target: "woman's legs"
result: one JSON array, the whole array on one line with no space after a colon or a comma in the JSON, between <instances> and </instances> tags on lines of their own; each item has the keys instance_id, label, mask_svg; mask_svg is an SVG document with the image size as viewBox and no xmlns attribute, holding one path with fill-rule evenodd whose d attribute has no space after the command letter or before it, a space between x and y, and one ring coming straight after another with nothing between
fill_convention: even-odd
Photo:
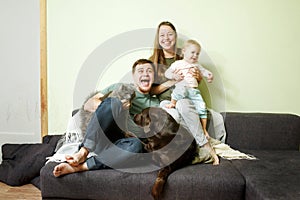
<instances>
[{"instance_id":1,"label":"woman's legs","mask_svg":"<svg viewBox=\"0 0 300 200\"><path fill-rule=\"evenodd\" d=\"M177 102L177 103L176 107L179 113L180 113L185 125L188 129L193 135L195 139L197 144L201 147L203 147L207 149L210 153L214 160L213 165L218 165L219 163L219 159L214 150L211 146L204 134L199 118L199 115L196 110L191 100L187 99L182 99Z\"/></svg>"},{"instance_id":2,"label":"woman's legs","mask_svg":"<svg viewBox=\"0 0 300 200\"><path fill-rule=\"evenodd\" d=\"M192 133L196 141L199 146L202 146L208 142L204 134L202 126L199 119L199 115L196 110L194 105L191 100L187 99L182 99L178 101L176 107L182 118L183 122L184 123L180 123Z\"/></svg>"}]
</instances>

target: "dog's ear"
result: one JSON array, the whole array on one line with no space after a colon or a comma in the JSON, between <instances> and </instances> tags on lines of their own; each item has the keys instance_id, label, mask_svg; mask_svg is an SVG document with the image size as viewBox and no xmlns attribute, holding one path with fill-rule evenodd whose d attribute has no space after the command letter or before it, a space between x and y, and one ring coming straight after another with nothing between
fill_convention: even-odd
<instances>
[{"instance_id":1,"label":"dog's ear","mask_svg":"<svg viewBox=\"0 0 300 200\"><path fill-rule=\"evenodd\" d=\"M161 131L164 127L166 123L168 120L168 115L166 111L160 108L153 107L152 109L152 106L149 110L149 116L151 120L150 127L151 130L156 132L157 133Z\"/></svg>"}]
</instances>

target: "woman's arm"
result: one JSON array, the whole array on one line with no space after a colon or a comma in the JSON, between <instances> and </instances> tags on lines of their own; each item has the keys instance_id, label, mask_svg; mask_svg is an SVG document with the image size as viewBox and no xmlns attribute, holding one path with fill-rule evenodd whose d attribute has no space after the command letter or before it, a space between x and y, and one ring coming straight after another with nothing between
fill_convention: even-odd
<instances>
[{"instance_id":1,"label":"woman's arm","mask_svg":"<svg viewBox=\"0 0 300 200\"><path fill-rule=\"evenodd\" d=\"M171 87L177 83L177 81L175 80L169 80L159 85L152 86L150 93L155 95L160 94Z\"/></svg>"},{"instance_id":2,"label":"woman's arm","mask_svg":"<svg viewBox=\"0 0 300 200\"><path fill-rule=\"evenodd\" d=\"M181 81L184 77L180 69L176 69L178 63L176 62L175 62L166 70L165 75L169 80L159 85L156 85L152 86L152 88L150 92L152 94L156 94L154 95L160 94L176 84L177 82Z\"/></svg>"}]
</instances>

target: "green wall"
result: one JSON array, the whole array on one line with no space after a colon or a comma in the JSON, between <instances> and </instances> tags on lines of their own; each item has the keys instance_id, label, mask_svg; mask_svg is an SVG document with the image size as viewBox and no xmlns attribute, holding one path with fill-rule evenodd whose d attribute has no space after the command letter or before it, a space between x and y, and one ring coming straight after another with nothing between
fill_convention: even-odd
<instances>
[{"instance_id":1,"label":"green wall","mask_svg":"<svg viewBox=\"0 0 300 200\"><path fill-rule=\"evenodd\" d=\"M300 114L300 96L299 91L300 59L299 53L300 41L300 1L296 0L204 0L175 1L165 0L154 0L150 1L142 0L113 0L109 1L89 0L48 0L48 65L49 133L61 133L65 130L72 109L79 106L74 102L73 96L78 75L88 57L103 43L120 34L138 29L150 28L155 29L160 22L167 20L172 22L176 27L178 32L186 37L198 40L202 45L204 56L204 62L216 75L213 85L202 83L201 88L209 105L219 111L258 112L271 112ZM120 77L129 72L132 64L138 58L146 58L150 57L151 49L141 48L126 52L117 56L102 73L95 87L100 89L111 83L120 81ZM152 38L142 38L152 44L154 39L154 33ZM86 91L87 96L91 91ZM101 55L98 62L101 63ZM91 77L95 72L91 71Z\"/></svg>"}]
</instances>

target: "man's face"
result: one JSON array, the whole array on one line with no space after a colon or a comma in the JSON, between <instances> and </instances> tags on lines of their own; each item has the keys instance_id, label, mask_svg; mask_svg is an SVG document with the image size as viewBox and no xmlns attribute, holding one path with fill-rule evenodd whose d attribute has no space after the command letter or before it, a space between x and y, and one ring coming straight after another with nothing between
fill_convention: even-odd
<instances>
[{"instance_id":1,"label":"man's face","mask_svg":"<svg viewBox=\"0 0 300 200\"><path fill-rule=\"evenodd\" d=\"M154 80L154 71L151 64L147 63L143 64L140 64L135 67L135 70L133 74L133 79L135 84L140 92L146 94L150 92L151 87Z\"/></svg>"}]
</instances>

